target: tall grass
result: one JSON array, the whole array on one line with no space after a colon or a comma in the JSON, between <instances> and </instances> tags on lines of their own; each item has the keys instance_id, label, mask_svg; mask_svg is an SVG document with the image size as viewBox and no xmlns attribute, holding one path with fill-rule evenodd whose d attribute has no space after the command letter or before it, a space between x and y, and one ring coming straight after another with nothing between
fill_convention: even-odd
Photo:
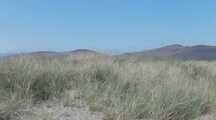
<instances>
[{"instance_id":1,"label":"tall grass","mask_svg":"<svg viewBox=\"0 0 216 120\"><path fill-rule=\"evenodd\" d=\"M61 100L66 99L68 105L75 99L81 100L87 103L91 111L104 112L104 120L150 120L192 120L198 118L203 115L210 114L214 114L216 102L216 82L215 77L216 75L215 62L182 61L170 60L149 60L132 58L128 59L123 57L97 56L86 56L75 56L60 58L54 58L35 56L20 56L0 61L0 119L9 120L18 114L19 108L29 105L42 102L56 98ZM67 96L65 91L79 91L80 93L78 97L71 99Z\"/></svg>"}]
</instances>

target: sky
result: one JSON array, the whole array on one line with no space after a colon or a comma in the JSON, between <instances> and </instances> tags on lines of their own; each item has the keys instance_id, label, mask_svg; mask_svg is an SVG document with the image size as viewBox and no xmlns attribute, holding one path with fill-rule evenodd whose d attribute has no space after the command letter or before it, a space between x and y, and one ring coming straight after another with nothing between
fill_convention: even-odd
<instances>
[{"instance_id":1,"label":"sky","mask_svg":"<svg viewBox=\"0 0 216 120\"><path fill-rule=\"evenodd\" d=\"M216 0L0 0L0 53L17 52L42 51L46 51L50 50L55 51L66 51L76 49L90 49L102 51L121 52L142 50L155 48L171 44L195 45L199 44L216 45Z\"/></svg>"}]
</instances>

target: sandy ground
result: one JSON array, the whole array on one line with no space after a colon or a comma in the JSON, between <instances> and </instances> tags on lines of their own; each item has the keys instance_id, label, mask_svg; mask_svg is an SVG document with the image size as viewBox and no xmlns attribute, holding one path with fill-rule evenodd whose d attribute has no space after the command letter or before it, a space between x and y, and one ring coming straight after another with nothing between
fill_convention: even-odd
<instances>
[{"instance_id":1,"label":"sandy ground","mask_svg":"<svg viewBox=\"0 0 216 120\"><path fill-rule=\"evenodd\" d=\"M87 107L83 105L79 106L65 106L61 103L51 102L47 103L45 103L36 105L36 106L25 109L19 111L19 114L16 115L16 117L9 119L12 120L103 120L103 114L98 112L91 112ZM193 120L216 120L216 116L214 115L205 115L198 118ZM153 120L152 118L151 120Z\"/></svg>"},{"instance_id":2,"label":"sandy ground","mask_svg":"<svg viewBox=\"0 0 216 120\"><path fill-rule=\"evenodd\" d=\"M54 101L49 101L41 103L42 104L37 104L33 106L29 106L28 108L23 108L25 109L18 110L17 114L12 118L9 119L11 120L103 120L103 114L99 112L91 112L86 104L79 100L75 101L71 104L65 104L64 100L52 100ZM216 116L208 114L208 115L201 116L200 118L194 119L195 120L216 120ZM77 92L71 91L69 91L68 94L66 94L69 100L76 100L75 99L75 97L78 96ZM0 120L2 120L1 118L0 116Z\"/></svg>"},{"instance_id":3,"label":"sandy ground","mask_svg":"<svg viewBox=\"0 0 216 120\"><path fill-rule=\"evenodd\" d=\"M38 105L34 107L20 111L19 114L19 120L102 120L103 115L101 114L103 113L98 113L90 112L87 107L66 107L62 104L50 103L43 103L45 104Z\"/></svg>"},{"instance_id":4,"label":"sandy ground","mask_svg":"<svg viewBox=\"0 0 216 120\"><path fill-rule=\"evenodd\" d=\"M202 116L199 118L195 120L216 120L216 116L214 115L206 115Z\"/></svg>"}]
</instances>

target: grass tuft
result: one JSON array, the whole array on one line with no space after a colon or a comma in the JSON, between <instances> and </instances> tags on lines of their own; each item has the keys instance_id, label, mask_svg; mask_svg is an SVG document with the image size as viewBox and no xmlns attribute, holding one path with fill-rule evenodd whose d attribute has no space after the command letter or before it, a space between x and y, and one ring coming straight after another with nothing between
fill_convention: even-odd
<instances>
[{"instance_id":1,"label":"grass tuft","mask_svg":"<svg viewBox=\"0 0 216 120\"><path fill-rule=\"evenodd\" d=\"M48 101L54 98L65 101L65 105L72 106L79 106L72 102L79 100L84 101L89 107L90 111L102 112L104 115L104 120L158 120L192 120L207 114L215 114L216 96L215 90L216 86L215 76L216 76L215 62L208 62L164 60L147 60L131 58L130 59L118 57L78 56L59 58L53 58L30 56L19 56L9 59L0 61L0 120L9 120L18 114L19 109L25 106L31 105L33 106L38 102L43 102Z\"/></svg>"}]
</instances>

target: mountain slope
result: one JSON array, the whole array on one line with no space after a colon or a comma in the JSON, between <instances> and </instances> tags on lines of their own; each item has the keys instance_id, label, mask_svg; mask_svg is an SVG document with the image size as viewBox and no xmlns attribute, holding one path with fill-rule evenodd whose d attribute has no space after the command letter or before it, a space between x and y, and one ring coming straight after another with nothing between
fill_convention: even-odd
<instances>
[{"instance_id":1,"label":"mountain slope","mask_svg":"<svg viewBox=\"0 0 216 120\"><path fill-rule=\"evenodd\" d=\"M74 55L85 54L100 54L100 53L92 50L86 49L78 49L71 51L65 53Z\"/></svg>"},{"instance_id":2,"label":"mountain slope","mask_svg":"<svg viewBox=\"0 0 216 120\"><path fill-rule=\"evenodd\" d=\"M216 60L216 46L212 46L200 45L196 45L198 46L186 47L185 48L181 50L182 51L176 54L175 55L176 58L190 59L203 60Z\"/></svg>"},{"instance_id":3,"label":"mountain slope","mask_svg":"<svg viewBox=\"0 0 216 120\"><path fill-rule=\"evenodd\" d=\"M92 50L86 49L77 49L75 50L62 52L50 51L38 51L26 53L21 53L12 55L10 56L23 55L37 56L46 57L62 57L70 55L101 55L103 54Z\"/></svg>"},{"instance_id":4,"label":"mountain slope","mask_svg":"<svg viewBox=\"0 0 216 120\"><path fill-rule=\"evenodd\" d=\"M167 57L172 58L186 59L203 60L216 60L216 46L199 45L193 46L184 46L176 44L172 45L171 45L155 49L144 51L131 53L125 54L128 55L133 55L137 56L152 57L163 58Z\"/></svg>"}]
</instances>

